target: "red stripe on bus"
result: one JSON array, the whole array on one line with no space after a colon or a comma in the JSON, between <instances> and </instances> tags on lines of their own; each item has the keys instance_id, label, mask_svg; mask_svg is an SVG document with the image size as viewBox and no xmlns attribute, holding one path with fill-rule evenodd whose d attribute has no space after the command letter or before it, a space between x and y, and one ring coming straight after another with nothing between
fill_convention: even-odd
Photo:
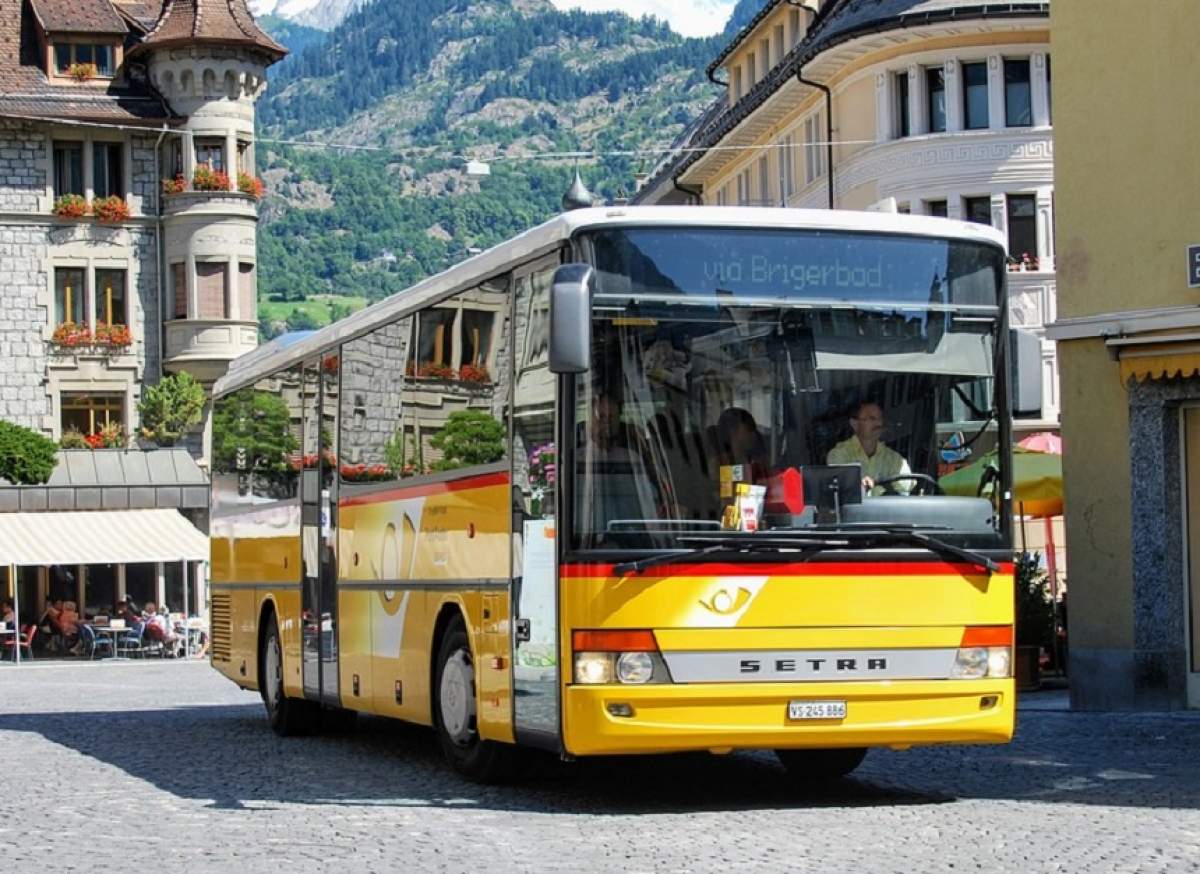
<instances>
[{"instance_id":1,"label":"red stripe on bus","mask_svg":"<svg viewBox=\"0 0 1200 874\"><path fill-rule=\"evenodd\" d=\"M373 492L369 494L339 500L339 507L359 506L396 500L427 496L467 490L507 485L510 479L509 472L499 471L449 481L419 484L408 487L399 487Z\"/></svg>"},{"instance_id":2,"label":"red stripe on bus","mask_svg":"<svg viewBox=\"0 0 1200 874\"><path fill-rule=\"evenodd\" d=\"M660 565L639 574L645 576L681 575L702 576L928 576L934 575L980 576L986 573L976 565L964 563L930 562L904 562L748 563L685 563ZM615 578L614 564L568 564L561 567L560 576L564 578ZM1011 574L1014 567L1012 563L999 563L1000 573Z\"/></svg>"}]
</instances>

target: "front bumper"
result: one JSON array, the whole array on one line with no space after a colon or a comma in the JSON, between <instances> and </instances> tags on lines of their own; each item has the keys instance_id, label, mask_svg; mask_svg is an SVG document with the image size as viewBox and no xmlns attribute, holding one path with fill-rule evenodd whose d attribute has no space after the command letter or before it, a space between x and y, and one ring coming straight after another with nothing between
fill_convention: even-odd
<instances>
[{"instance_id":1,"label":"front bumper","mask_svg":"<svg viewBox=\"0 0 1200 874\"><path fill-rule=\"evenodd\" d=\"M564 745L568 753L578 755L657 753L707 749L894 746L940 743L1005 743L1014 735L1015 687L1011 679L964 681L955 680L834 683L756 683L566 686L563 697ZM847 714L844 720L793 722L786 717L790 700L846 700ZM628 704L632 716L613 716L609 704ZM992 696L996 703L985 706Z\"/></svg>"}]
</instances>

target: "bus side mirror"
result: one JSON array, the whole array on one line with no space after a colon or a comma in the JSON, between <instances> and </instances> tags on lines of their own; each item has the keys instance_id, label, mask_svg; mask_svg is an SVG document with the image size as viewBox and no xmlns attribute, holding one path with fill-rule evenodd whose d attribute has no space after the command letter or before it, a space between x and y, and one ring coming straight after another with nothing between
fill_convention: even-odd
<instances>
[{"instance_id":1,"label":"bus side mirror","mask_svg":"<svg viewBox=\"0 0 1200 874\"><path fill-rule=\"evenodd\" d=\"M1012 390L1012 415L1031 414L1040 415L1042 408L1042 352L1040 339L1033 333L1019 329L1010 329L1010 375Z\"/></svg>"},{"instance_id":2,"label":"bus side mirror","mask_svg":"<svg viewBox=\"0 0 1200 874\"><path fill-rule=\"evenodd\" d=\"M590 266L582 264L566 264L559 267L554 274L550 299L550 333L549 366L552 373L583 373L589 371L591 358L590 346L591 332L591 288L593 271Z\"/></svg>"}]
</instances>

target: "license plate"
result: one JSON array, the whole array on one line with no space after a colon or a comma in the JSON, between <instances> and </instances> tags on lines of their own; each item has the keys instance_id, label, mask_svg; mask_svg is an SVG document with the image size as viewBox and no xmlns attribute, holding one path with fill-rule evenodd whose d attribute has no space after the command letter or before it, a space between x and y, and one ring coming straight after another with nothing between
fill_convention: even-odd
<instances>
[{"instance_id":1,"label":"license plate","mask_svg":"<svg viewBox=\"0 0 1200 874\"><path fill-rule=\"evenodd\" d=\"M842 700L810 700L806 701L791 701L788 705L788 720L814 720L845 719L847 711L846 702Z\"/></svg>"}]
</instances>

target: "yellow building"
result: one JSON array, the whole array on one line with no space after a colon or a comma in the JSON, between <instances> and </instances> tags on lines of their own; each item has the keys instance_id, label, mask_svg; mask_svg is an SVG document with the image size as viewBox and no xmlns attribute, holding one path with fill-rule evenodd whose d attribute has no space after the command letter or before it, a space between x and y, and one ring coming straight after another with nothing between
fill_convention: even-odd
<instances>
[{"instance_id":1,"label":"yellow building","mask_svg":"<svg viewBox=\"0 0 1200 874\"><path fill-rule=\"evenodd\" d=\"M898 210L988 223L1007 233L1012 261L1009 288L1012 324L1042 339L1042 403L1040 409L1024 410L1015 425L1019 432L1058 430L1058 379L1053 343L1044 339L1044 326L1055 318L1053 151L1051 119L1048 2L992 3L967 0L770 0L710 65L707 73L726 91L676 145L675 151L640 189L635 202Z\"/></svg>"},{"instance_id":2,"label":"yellow building","mask_svg":"<svg viewBox=\"0 0 1200 874\"><path fill-rule=\"evenodd\" d=\"M1200 188L1200 94L1195 87L1196 54L1193 35L1200 29L1200 6L1192 0L1158 0L1142 14L1130 14L1131 6L1079 0L1055 0L1053 17L1057 137L1060 150L1057 174L1061 287L1058 321L1050 329L1061 359L1068 537L1070 541L1072 704L1083 709L1200 707L1200 274L1200 216L1195 197ZM1095 51L1105 45L1121 45L1119 54Z\"/></svg>"}]
</instances>

